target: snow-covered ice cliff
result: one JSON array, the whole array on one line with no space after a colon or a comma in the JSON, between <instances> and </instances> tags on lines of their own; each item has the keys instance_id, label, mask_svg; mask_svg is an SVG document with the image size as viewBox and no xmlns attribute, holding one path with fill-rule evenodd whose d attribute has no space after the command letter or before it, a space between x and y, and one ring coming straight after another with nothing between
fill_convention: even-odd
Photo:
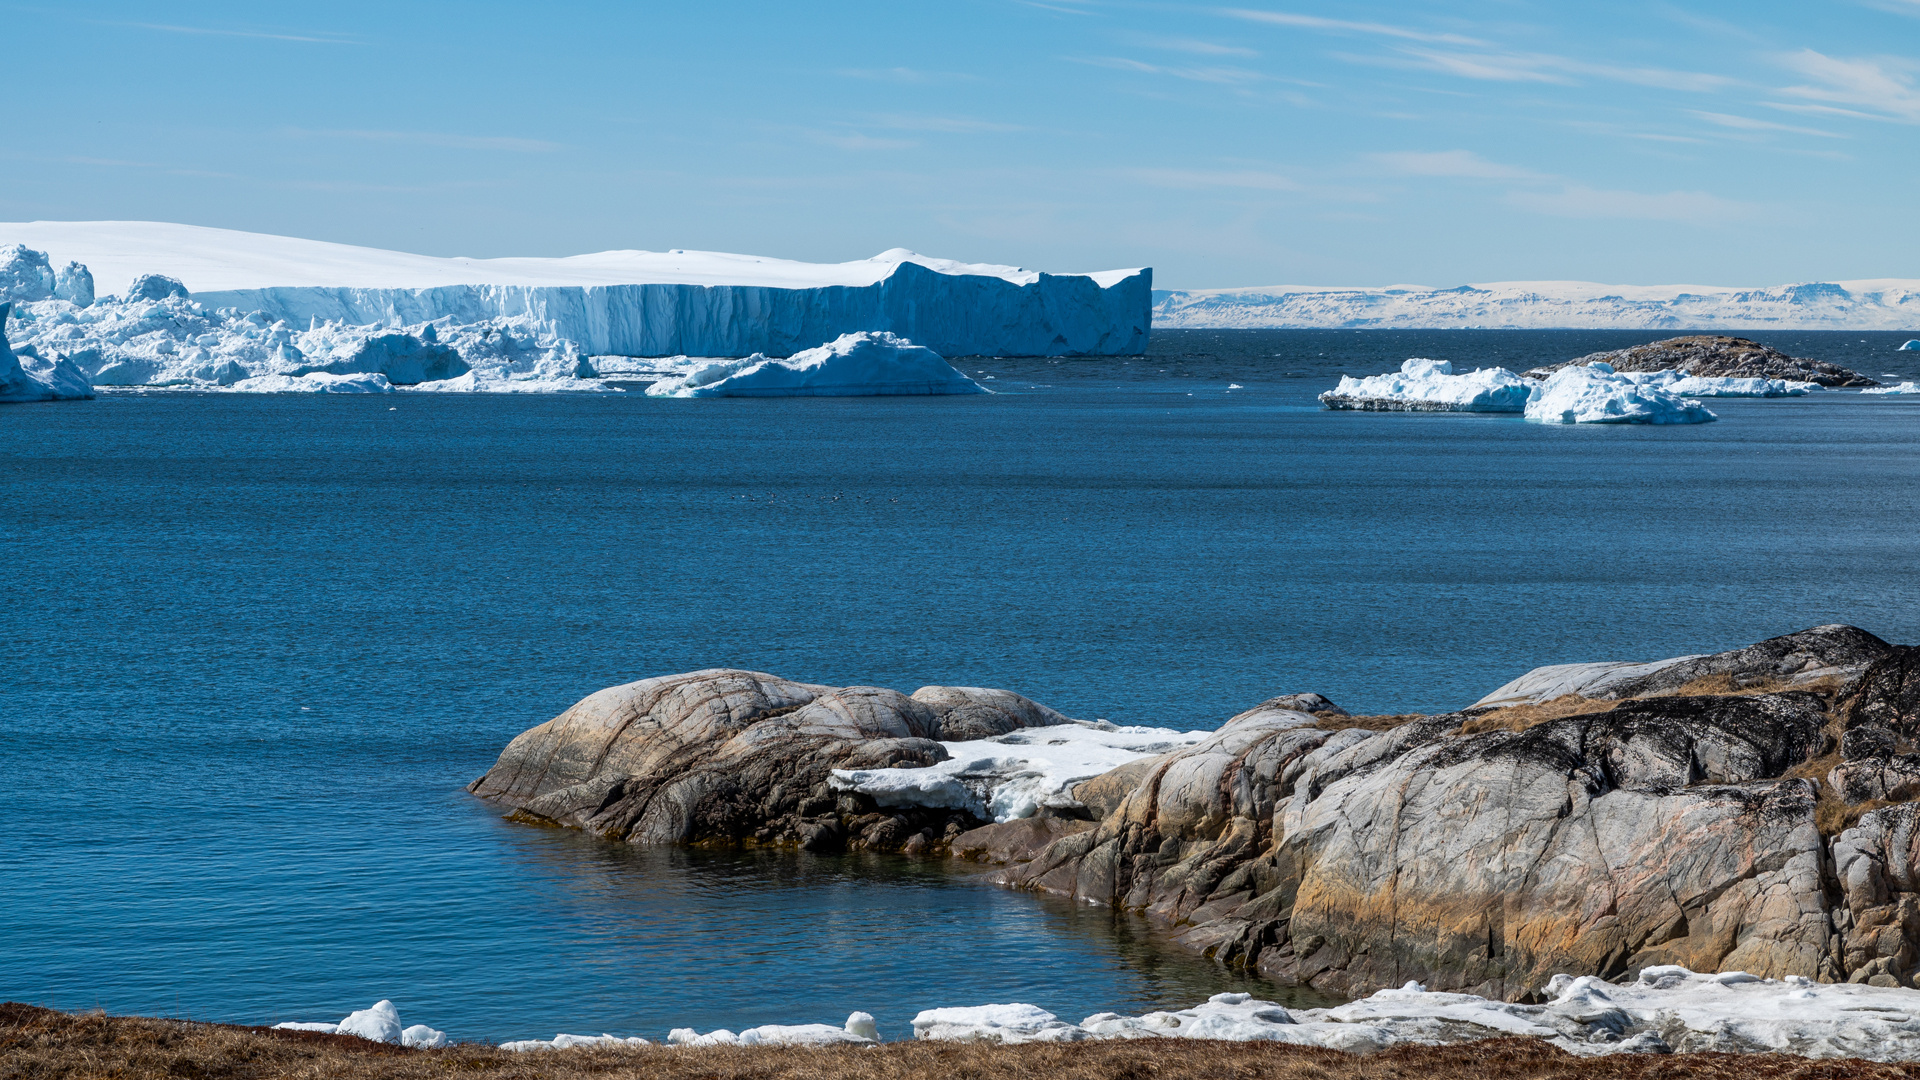
<instances>
[{"instance_id":1,"label":"snow-covered ice cliff","mask_svg":"<svg viewBox=\"0 0 1920 1080\"><path fill-rule=\"evenodd\" d=\"M12 303L0 302L0 402L19 402L85 399L94 397L92 387L84 373L65 358L42 358L30 345L18 356L11 347L4 333Z\"/></svg>"},{"instance_id":2,"label":"snow-covered ice cliff","mask_svg":"<svg viewBox=\"0 0 1920 1080\"><path fill-rule=\"evenodd\" d=\"M87 266L100 293L122 293L138 274L160 273L188 284L194 298L210 308L233 307L302 327L318 321L404 326L450 318L459 323L522 318L594 355L787 356L855 331L889 331L946 355L1117 355L1143 352L1149 328L1150 269L1055 275L998 265L957 263L894 248L870 259L828 265L712 252L611 251L565 258L440 258L285 237L156 222L0 222L0 245L18 244Z\"/></svg>"},{"instance_id":3,"label":"snow-covered ice cliff","mask_svg":"<svg viewBox=\"0 0 1920 1080\"><path fill-rule=\"evenodd\" d=\"M1726 328L1897 330L1920 326L1920 280L1872 279L1753 288L1681 285L1630 286L1571 281L1499 282L1440 288L1412 285L1354 288L1291 286L1153 292L1153 326L1160 328L1343 328L1705 329Z\"/></svg>"}]
</instances>

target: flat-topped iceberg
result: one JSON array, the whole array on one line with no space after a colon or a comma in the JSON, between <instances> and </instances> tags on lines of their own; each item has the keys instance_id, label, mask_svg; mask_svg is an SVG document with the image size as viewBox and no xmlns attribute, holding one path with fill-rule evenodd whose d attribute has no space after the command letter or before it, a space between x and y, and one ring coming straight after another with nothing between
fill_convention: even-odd
<instances>
[{"instance_id":1,"label":"flat-topped iceberg","mask_svg":"<svg viewBox=\"0 0 1920 1080\"><path fill-rule=\"evenodd\" d=\"M737 359L703 358L690 360L686 373L661 379L646 390L648 395L663 397L741 397L983 394L989 392L931 350L889 333L848 333L825 345L780 360L759 354Z\"/></svg>"},{"instance_id":2,"label":"flat-topped iceberg","mask_svg":"<svg viewBox=\"0 0 1920 1080\"><path fill-rule=\"evenodd\" d=\"M1377 411L1441 411L1522 413L1535 383L1502 367L1486 368L1455 375L1451 362L1414 357L1404 362L1399 373L1357 378L1343 375L1336 389L1320 395L1320 401L1329 409Z\"/></svg>"},{"instance_id":3,"label":"flat-topped iceberg","mask_svg":"<svg viewBox=\"0 0 1920 1080\"><path fill-rule=\"evenodd\" d=\"M87 264L104 292L121 293L140 274L159 273L186 283L208 308L235 307L298 327L320 322L397 327L449 319L461 324L520 318L592 355L786 356L855 331L889 331L946 355L1118 355L1144 352L1150 321L1151 270L1139 268L1067 275L933 258L897 248L866 259L827 264L714 252L617 250L562 258L442 258L293 238L155 222L0 222L0 243L17 243Z\"/></svg>"},{"instance_id":4,"label":"flat-topped iceberg","mask_svg":"<svg viewBox=\"0 0 1920 1080\"><path fill-rule=\"evenodd\" d=\"M1688 424L1714 421L1718 417L1695 400L1617 372L1605 363L1560 368L1535 388L1525 407L1524 416L1529 421L1545 423Z\"/></svg>"},{"instance_id":5,"label":"flat-topped iceberg","mask_svg":"<svg viewBox=\"0 0 1920 1080\"><path fill-rule=\"evenodd\" d=\"M7 341L6 328L12 304L0 302L0 403L87 399L94 397L93 389L85 374L65 358L44 359L30 344L17 354Z\"/></svg>"},{"instance_id":6,"label":"flat-topped iceberg","mask_svg":"<svg viewBox=\"0 0 1920 1080\"><path fill-rule=\"evenodd\" d=\"M927 767L832 771L829 783L833 789L869 795L882 808L924 807L962 810L1000 822L1031 816L1045 808L1068 808L1080 805L1069 795L1073 785L1129 763L1197 744L1214 733L1074 721L1063 724L1023 729L983 739L941 742L950 758Z\"/></svg>"}]
</instances>

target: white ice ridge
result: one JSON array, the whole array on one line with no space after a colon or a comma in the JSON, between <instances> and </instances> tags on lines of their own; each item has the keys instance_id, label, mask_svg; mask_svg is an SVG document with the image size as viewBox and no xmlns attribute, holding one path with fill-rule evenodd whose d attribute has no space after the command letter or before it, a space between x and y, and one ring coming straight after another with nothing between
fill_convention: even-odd
<instances>
[{"instance_id":1,"label":"white ice ridge","mask_svg":"<svg viewBox=\"0 0 1920 1080\"><path fill-rule=\"evenodd\" d=\"M1718 418L1698 401L1617 372L1610 365L1598 362L1558 369L1534 389L1526 404L1524 415L1527 420L1544 423L1613 423L1678 424L1710 422Z\"/></svg>"},{"instance_id":2,"label":"white ice ridge","mask_svg":"<svg viewBox=\"0 0 1920 1080\"><path fill-rule=\"evenodd\" d=\"M690 359L684 374L666 377L647 388L647 395L665 397L736 397L984 394L990 392L952 366L939 354L890 333L848 333L828 344L778 360L759 354L737 359L706 358Z\"/></svg>"},{"instance_id":3,"label":"white ice ridge","mask_svg":"<svg viewBox=\"0 0 1920 1080\"><path fill-rule=\"evenodd\" d=\"M1332 408L1372 407L1405 409L1417 411L1522 412L1535 382L1501 367L1479 369L1467 374L1455 374L1450 361L1412 358L1403 363L1400 372L1359 378L1343 376L1336 389L1321 395L1320 400Z\"/></svg>"},{"instance_id":4,"label":"white ice ridge","mask_svg":"<svg viewBox=\"0 0 1920 1080\"><path fill-rule=\"evenodd\" d=\"M390 1000L382 1000L367 1009L354 1011L337 1023L289 1022L273 1025L277 1029L298 1030L357 1036L368 1040L420 1048L435 1048L447 1045L446 1033L421 1024L403 1028L397 1010Z\"/></svg>"},{"instance_id":5,"label":"white ice ridge","mask_svg":"<svg viewBox=\"0 0 1920 1080\"><path fill-rule=\"evenodd\" d=\"M1063 725L1028 728L985 739L942 743L950 758L928 767L832 771L828 783L834 790L864 793L884 808L919 807L963 809L998 822L1032 816L1043 807L1077 807L1070 787L1135 760L1195 745L1216 733L1208 731L1177 731L1165 728L1078 722Z\"/></svg>"},{"instance_id":6,"label":"white ice ridge","mask_svg":"<svg viewBox=\"0 0 1920 1080\"><path fill-rule=\"evenodd\" d=\"M1897 348L1896 351L1920 351L1920 339L1916 339L1907 341Z\"/></svg>"},{"instance_id":7,"label":"white ice ridge","mask_svg":"<svg viewBox=\"0 0 1920 1080\"><path fill-rule=\"evenodd\" d=\"M1895 385L1861 390L1862 394L1885 395L1903 395L1920 393L1920 384L1910 380Z\"/></svg>"},{"instance_id":8,"label":"white ice ridge","mask_svg":"<svg viewBox=\"0 0 1920 1080\"><path fill-rule=\"evenodd\" d=\"M1573 281L1497 282L1443 288L1415 285L1372 287L1288 286L1153 292L1153 325L1157 328L1457 328L1720 330L1747 328L1792 329L1905 330L1920 322L1920 279L1863 279L1754 288L1686 285L1613 285Z\"/></svg>"},{"instance_id":9,"label":"white ice ridge","mask_svg":"<svg viewBox=\"0 0 1920 1080\"><path fill-rule=\"evenodd\" d=\"M301 327L315 320L400 327L448 317L466 324L498 318L526 318L593 355L789 355L855 330L885 330L903 335L947 355L1111 355L1143 352L1149 327L1150 269L1048 275L1018 267L937 259L896 248L867 259L825 264L713 252L620 250L561 258L441 258L294 238L156 222L0 222L0 245L20 244L89 266L101 292L121 293L142 274L161 274L185 282L208 307L238 307Z\"/></svg>"},{"instance_id":10,"label":"white ice ridge","mask_svg":"<svg viewBox=\"0 0 1920 1080\"><path fill-rule=\"evenodd\" d=\"M1546 1003L1526 1006L1461 993L1427 992L1418 982L1327 1009L1291 1009L1241 993L1221 994L1194 1008L1132 1016L1101 1012L1073 1025L1034 1005L1014 1004L925 1010L911 1022L918 1038L1010 1043L1125 1038L1180 1038L1283 1042L1363 1052L1404 1044L1435 1045L1506 1036L1540 1037L1574 1054L1697 1052L1780 1052L1815 1058L1864 1058L1880 1061L1920 1061L1920 991L1853 984L1817 984L1806 978L1763 979L1741 972L1697 974L1676 965L1644 968L1634 982L1618 985L1593 977L1555 976L1545 988Z\"/></svg>"}]
</instances>

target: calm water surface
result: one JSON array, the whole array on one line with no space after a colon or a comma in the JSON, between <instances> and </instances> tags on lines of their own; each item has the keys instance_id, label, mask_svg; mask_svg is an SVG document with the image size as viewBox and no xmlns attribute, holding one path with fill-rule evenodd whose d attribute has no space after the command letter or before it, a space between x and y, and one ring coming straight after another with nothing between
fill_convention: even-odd
<instances>
[{"instance_id":1,"label":"calm water surface","mask_svg":"<svg viewBox=\"0 0 1920 1080\"><path fill-rule=\"evenodd\" d=\"M1412 355L1523 367L1649 339L1615 332L1192 332L1158 334L1149 357L1101 361L963 359L1003 393L989 398L696 401L569 397L111 395L90 403L0 408L0 555L9 577L0 617L0 765L12 812L0 859L0 998L247 1022L334 1018L381 997L462 1039L826 1021L864 1007L895 1037L918 1008L1024 999L1066 1015L1187 1004L1237 984L1135 921L975 884L954 868L899 859L631 850L504 822L461 791L511 736L605 684L712 665L748 666L818 683L1005 685L1080 717L1206 727L1274 693L1313 690L1365 712L1456 708L1535 664L1711 651L1828 621L1855 622L1896 641L1920 641L1920 400L1832 394L1782 402L1714 402L1720 423L1680 428L1548 428L1501 417L1326 414L1312 400L1341 373L1375 374ZM1771 344L1877 374L1920 379L1920 355L1890 351L1910 334L1775 334Z\"/></svg>"}]
</instances>

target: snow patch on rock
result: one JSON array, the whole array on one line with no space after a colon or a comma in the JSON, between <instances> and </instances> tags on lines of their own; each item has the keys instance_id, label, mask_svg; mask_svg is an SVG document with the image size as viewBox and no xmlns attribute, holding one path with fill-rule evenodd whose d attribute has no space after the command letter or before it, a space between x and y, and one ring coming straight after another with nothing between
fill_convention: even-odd
<instances>
[{"instance_id":1,"label":"snow patch on rock","mask_svg":"<svg viewBox=\"0 0 1920 1080\"><path fill-rule=\"evenodd\" d=\"M1070 794L1072 786L1133 761L1196 745L1215 733L1073 721L1065 724L1023 729L984 739L942 742L949 759L927 767L832 771L828 783L834 790L858 792L872 797L879 806L891 808L916 807L963 809L997 823L1032 816L1043 808L1079 808ZM1302 716L1301 723L1311 723L1313 718Z\"/></svg>"}]
</instances>

